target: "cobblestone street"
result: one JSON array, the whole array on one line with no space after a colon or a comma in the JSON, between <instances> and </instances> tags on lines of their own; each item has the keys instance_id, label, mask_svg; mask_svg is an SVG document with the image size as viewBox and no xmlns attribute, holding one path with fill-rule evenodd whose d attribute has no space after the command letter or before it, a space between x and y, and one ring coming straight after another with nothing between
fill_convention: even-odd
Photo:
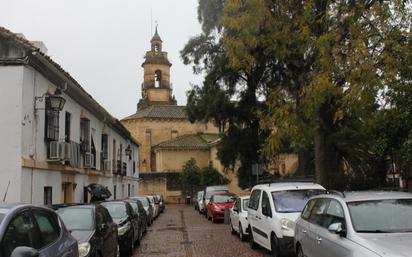
<instances>
[{"instance_id":1,"label":"cobblestone street","mask_svg":"<svg viewBox=\"0 0 412 257\"><path fill-rule=\"evenodd\" d=\"M251 250L247 242L241 242L238 237L231 234L229 226L222 223L213 224L195 211L193 207L189 207L185 205L168 205L165 212L159 217L149 229L148 233L143 240L140 246L137 248L134 256L161 257L165 256L172 257L239 257L270 256L269 252L262 249L255 250Z\"/></svg>"}]
</instances>

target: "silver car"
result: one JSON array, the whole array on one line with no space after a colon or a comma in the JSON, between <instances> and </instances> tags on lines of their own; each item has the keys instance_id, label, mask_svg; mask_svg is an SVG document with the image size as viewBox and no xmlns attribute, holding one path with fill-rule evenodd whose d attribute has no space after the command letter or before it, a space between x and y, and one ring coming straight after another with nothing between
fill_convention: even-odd
<instances>
[{"instance_id":1,"label":"silver car","mask_svg":"<svg viewBox=\"0 0 412 257\"><path fill-rule=\"evenodd\" d=\"M295 249L298 257L393 257L411 256L412 250L412 193L365 191L363 192L353 192L323 195L314 197L309 200L296 223L295 230Z\"/></svg>"},{"instance_id":2,"label":"silver car","mask_svg":"<svg viewBox=\"0 0 412 257\"><path fill-rule=\"evenodd\" d=\"M59 216L51 209L39 206L28 204L14 204L0 203L0 237L1 251L0 256L5 257L27 256L50 257L79 257L78 243L66 228Z\"/></svg>"}]
</instances>

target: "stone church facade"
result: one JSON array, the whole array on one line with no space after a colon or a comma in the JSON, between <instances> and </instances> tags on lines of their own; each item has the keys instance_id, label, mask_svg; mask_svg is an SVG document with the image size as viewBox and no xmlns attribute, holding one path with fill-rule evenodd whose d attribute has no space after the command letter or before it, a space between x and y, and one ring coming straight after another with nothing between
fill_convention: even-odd
<instances>
[{"instance_id":1,"label":"stone church facade","mask_svg":"<svg viewBox=\"0 0 412 257\"><path fill-rule=\"evenodd\" d=\"M170 68L172 64L168 61L167 52L162 50L162 41L157 31L151 40L151 49L147 51L142 66L144 70L144 80L142 84L142 97L138 103L137 112L125 118L121 121L140 144L139 160L140 178L139 188L140 194L161 193L165 196L167 202L181 202L184 198L180 190L179 174L184 163L194 157L200 167L212 165L232 181L228 187L235 192L240 192L237 183L237 177L231 172L224 172L216 156L216 147L219 141L218 128L211 123L191 123L188 119L184 106L178 106L173 94L173 89L170 82Z\"/></svg>"}]
</instances>

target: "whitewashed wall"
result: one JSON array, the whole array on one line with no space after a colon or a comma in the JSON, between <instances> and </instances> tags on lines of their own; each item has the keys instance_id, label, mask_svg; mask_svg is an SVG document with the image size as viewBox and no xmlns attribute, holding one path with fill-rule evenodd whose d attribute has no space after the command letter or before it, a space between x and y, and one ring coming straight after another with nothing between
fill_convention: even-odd
<instances>
[{"instance_id":1,"label":"whitewashed wall","mask_svg":"<svg viewBox=\"0 0 412 257\"><path fill-rule=\"evenodd\" d=\"M6 201L11 202L19 201L21 196L20 187L22 178L21 173L21 125L24 121L21 116L22 108L22 94L23 72L23 68L18 66L0 66L0 94L1 98L0 105L0 127L1 131L0 136L0 201L2 201L5 195L8 183L9 185Z\"/></svg>"},{"instance_id":2,"label":"whitewashed wall","mask_svg":"<svg viewBox=\"0 0 412 257\"><path fill-rule=\"evenodd\" d=\"M0 201L3 197L9 180L10 184L6 200L10 202L32 202L38 204L42 204L44 200L44 187L49 186L53 187L52 196L53 203L60 203L62 198L62 173L57 170L45 170L22 168L22 159L34 160L40 162L47 162L47 146L44 140L45 120L44 100L35 102L35 97L42 97L46 92L53 93L57 87L41 74L29 66L0 66L0 95L2 100L0 103ZM112 160L112 141L116 139L116 152L122 143L123 147L123 161L127 162L127 176L138 178L138 148L127 139L121 136L106 124L91 114L78 103L63 92L63 96L66 100L64 108L60 114L60 130L59 137L63 142L65 134L65 111L71 112L71 140L80 143L80 117L87 117L90 121L91 134L97 151L101 151L101 137L102 133L108 134L108 149L109 159ZM117 184L117 198L127 196L128 184L134 185L134 192L138 192L138 185L137 181L124 177L99 177L98 182L113 190L113 185ZM74 196L76 202L83 202L83 188L91 183L87 174L75 174L74 181L77 185ZM133 156L130 161L125 157L124 149L130 144L133 150ZM96 154L96 169L100 170L100 154ZM136 161L136 173L132 173L133 161ZM121 192L124 186L124 193Z\"/></svg>"}]
</instances>

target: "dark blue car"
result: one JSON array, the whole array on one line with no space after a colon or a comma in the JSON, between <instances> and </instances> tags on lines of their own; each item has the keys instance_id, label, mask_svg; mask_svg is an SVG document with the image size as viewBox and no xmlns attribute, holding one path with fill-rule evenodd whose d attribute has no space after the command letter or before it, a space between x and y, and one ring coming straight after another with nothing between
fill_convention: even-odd
<instances>
[{"instance_id":1,"label":"dark blue car","mask_svg":"<svg viewBox=\"0 0 412 257\"><path fill-rule=\"evenodd\" d=\"M16 204L0 203L0 257L18 257L22 256L41 257L51 256L56 257L79 257L77 241L71 235L60 218L52 209L28 204Z\"/></svg>"}]
</instances>

